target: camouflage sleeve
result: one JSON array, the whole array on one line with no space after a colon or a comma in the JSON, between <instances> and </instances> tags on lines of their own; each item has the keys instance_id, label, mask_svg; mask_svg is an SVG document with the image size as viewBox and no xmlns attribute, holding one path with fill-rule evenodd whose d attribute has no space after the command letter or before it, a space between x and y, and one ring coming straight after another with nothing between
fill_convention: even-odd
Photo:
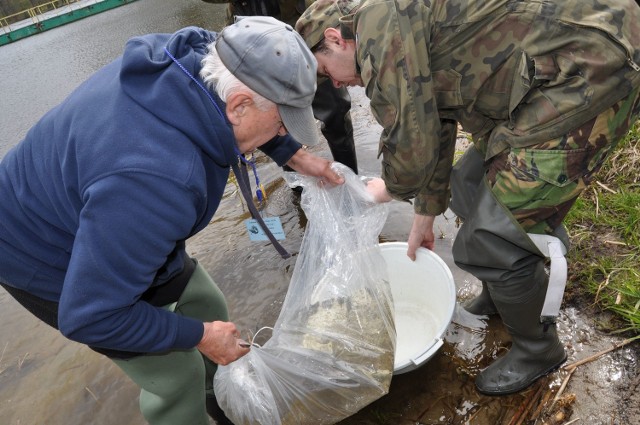
<instances>
[{"instance_id":1,"label":"camouflage sleeve","mask_svg":"<svg viewBox=\"0 0 640 425\"><path fill-rule=\"evenodd\" d=\"M448 136L451 132L442 129L433 91L429 54L431 12L424 3L407 0L371 0L364 2L354 18L358 41L358 61L361 67L361 73L371 104L372 113L384 129L381 136L379 152L382 156L382 176L392 197L403 201L416 197L415 212L421 214L438 215L447 209L449 194L449 178L453 151Z\"/></svg>"},{"instance_id":2,"label":"camouflage sleeve","mask_svg":"<svg viewBox=\"0 0 640 425\"><path fill-rule=\"evenodd\" d=\"M415 197L414 204L414 209L417 213L422 214L436 215L442 213L448 208L450 199L450 178L455 151L457 134L458 122L451 120L443 120L440 127L438 156L436 166L430 184L423 187Z\"/></svg>"}]
</instances>

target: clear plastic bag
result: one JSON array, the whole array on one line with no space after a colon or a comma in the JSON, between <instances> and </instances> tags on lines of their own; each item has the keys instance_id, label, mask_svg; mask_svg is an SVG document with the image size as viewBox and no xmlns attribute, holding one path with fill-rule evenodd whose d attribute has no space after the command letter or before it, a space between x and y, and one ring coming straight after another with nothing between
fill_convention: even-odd
<instances>
[{"instance_id":1,"label":"clear plastic bag","mask_svg":"<svg viewBox=\"0 0 640 425\"><path fill-rule=\"evenodd\" d=\"M393 372L396 336L393 318L393 304L386 266L378 246L378 238L387 216L386 205L374 203L362 180L345 165L334 163L333 168L345 177L345 184L334 187L319 184L317 179L290 173L286 177L290 185L303 187L301 205L308 219L308 224L281 313L273 328L272 337L261 347L252 347L250 353L227 366L219 366L214 381L215 394L226 415L237 425L282 425L333 424L351 415L388 392Z\"/></svg>"}]
</instances>

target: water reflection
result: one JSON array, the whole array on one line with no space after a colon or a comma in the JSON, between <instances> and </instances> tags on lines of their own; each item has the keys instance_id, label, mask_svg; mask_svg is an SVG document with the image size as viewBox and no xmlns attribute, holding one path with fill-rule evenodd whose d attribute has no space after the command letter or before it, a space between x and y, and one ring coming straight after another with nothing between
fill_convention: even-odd
<instances>
[{"instance_id":1,"label":"water reflection","mask_svg":"<svg viewBox=\"0 0 640 425\"><path fill-rule=\"evenodd\" d=\"M452 322L445 335L446 341L450 343L454 350L452 354L461 359L465 364L465 369L470 375L474 375L478 373L480 369L478 362L481 357L482 353L486 350L485 339L487 331L487 322L489 318L486 316L476 316L466 311L460 304L457 303Z\"/></svg>"}]
</instances>

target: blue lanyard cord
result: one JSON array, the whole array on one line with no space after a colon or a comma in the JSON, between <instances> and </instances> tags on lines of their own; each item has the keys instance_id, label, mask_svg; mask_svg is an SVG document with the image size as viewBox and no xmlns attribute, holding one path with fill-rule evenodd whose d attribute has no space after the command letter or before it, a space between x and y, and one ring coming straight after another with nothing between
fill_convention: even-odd
<instances>
[{"instance_id":1,"label":"blue lanyard cord","mask_svg":"<svg viewBox=\"0 0 640 425\"><path fill-rule=\"evenodd\" d=\"M256 194L259 204L263 204L262 203L264 199L263 188L260 182L253 153L252 153L250 158L248 159L238 151L236 146L236 152L241 161L246 165L250 165L253 171L254 176L257 189L256 190Z\"/></svg>"},{"instance_id":2,"label":"blue lanyard cord","mask_svg":"<svg viewBox=\"0 0 640 425\"><path fill-rule=\"evenodd\" d=\"M209 92L175 57L170 53L166 47L164 49L167 55L171 58L173 62L177 64L180 68L191 80L197 84L200 89L205 93L220 115L224 120L226 115L224 115L215 101ZM235 145L236 152L240 153Z\"/></svg>"},{"instance_id":3,"label":"blue lanyard cord","mask_svg":"<svg viewBox=\"0 0 640 425\"><path fill-rule=\"evenodd\" d=\"M236 144L234 142L234 150L238 158L245 164L251 166L254 175L257 188L256 191L256 195L260 206L264 199L264 195L258 174L255 161L252 153L251 159L247 160L244 155L240 152ZM183 72L204 92L216 109L222 118L225 119L225 116L209 92L165 47L164 50L169 57L175 63L176 63Z\"/></svg>"}]
</instances>

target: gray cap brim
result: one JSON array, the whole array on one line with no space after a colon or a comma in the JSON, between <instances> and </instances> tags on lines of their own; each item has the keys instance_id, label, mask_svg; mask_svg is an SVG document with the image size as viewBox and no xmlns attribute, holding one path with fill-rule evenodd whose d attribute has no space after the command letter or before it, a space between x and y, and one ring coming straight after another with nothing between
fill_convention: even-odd
<instances>
[{"instance_id":1,"label":"gray cap brim","mask_svg":"<svg viewBox=\"0 0 640 425\"><path fill-rule=\"evenodd\" d=\"M319 143L316 121L311 107L301 108L278 104L278 108L280 115L288 133L298 142L304 145L311 146L315 145Z\"/></svg>"}]
</instances>

